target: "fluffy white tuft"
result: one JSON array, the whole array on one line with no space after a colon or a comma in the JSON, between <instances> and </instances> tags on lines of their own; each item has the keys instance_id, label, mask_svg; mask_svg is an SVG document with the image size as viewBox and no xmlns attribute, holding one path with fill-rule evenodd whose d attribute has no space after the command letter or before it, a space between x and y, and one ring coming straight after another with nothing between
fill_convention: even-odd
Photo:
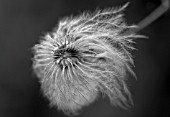
<instances>
[{"instance_id":1,"label":"fluffy white tuft","mask_svg":"<svg viewBox=\"0 0 170 117\"><path fill-rule=\"evenodd\" d=\"M66 18L60 21L58 25L51 33L47 33L41 40L39 44L36 44L33 48L34 53L33 64L33 68L39 79L41 83L42 90L44 94L50 101L52 106L57 106L59 110L61 110L67 114L77 114L80 109L84 106L88 105L96 99L99 92L108 96L112 104L126 109L130 107L133 103L130 93L125 82L127 72L134 74L130 66L134 64L129 50L134 49L133 44L133 39L141 36L128 32L128 30L134 28L134 25L128 26L124 21L122 12L128 4L127 4L122 7L116 9L111 8L102 10L97 10L93 13L83 13L82 15L75 17Z\"/></svg>"}]
</instances>

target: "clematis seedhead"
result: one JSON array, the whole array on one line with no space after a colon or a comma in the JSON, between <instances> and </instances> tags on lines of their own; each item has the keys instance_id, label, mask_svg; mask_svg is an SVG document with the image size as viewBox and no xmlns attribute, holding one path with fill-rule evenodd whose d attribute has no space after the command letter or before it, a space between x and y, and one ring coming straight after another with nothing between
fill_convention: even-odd
<instances>
[{"instance_id":1,"label":"clematis seedhead","mask_svg":"<svg viewBox=\"0 0 170 117\"><path fill-rule=\"evenodd\" d=\"M76 115L83 107L88 105L95 101L99 94L101 93L107 96L110 100L111 104L126 109L130 108L133 104L132 98L127 86L126 81L128 72L135 76L135 74L131 68L134 65L132 57L130 53L131 50L135 49L133 46L134 42L134 38L142 37L140 36L128 31L136 27L135 25L127 25L124 20L122 11L127 7L128 3L123 6L118 8L109 8L102 10L97 10L93 13L89 12L85 12L78 16L73 17L67 17L59 21L57 27L54 27L53 31L44 35L40 40L39 44L36 44L33 48L34 57L33 58L33 69L39 80L41 84L41 88L43 93L50 101L51 106L55 106L60 110L69 115L71 114Z\"/></svg>"}]
</instances>

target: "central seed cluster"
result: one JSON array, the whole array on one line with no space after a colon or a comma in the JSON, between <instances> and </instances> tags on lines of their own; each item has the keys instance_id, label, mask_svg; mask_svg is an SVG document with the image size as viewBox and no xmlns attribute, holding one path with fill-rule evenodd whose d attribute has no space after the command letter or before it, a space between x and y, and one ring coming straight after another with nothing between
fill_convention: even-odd
<instances>
[{"instance_id":1,"label":"central seed cluster","mask_svg":"<svg viewBox=\"0 0 170 117\"><path fill-rule=\"evenodd\" d=\"M73 64L73 59L79 59L80 54L79 54L78 50L74 49L76 48L71 47L67 47L67 45L64 45L60 47L54 51L54 60L55 60L57 64L59 64L63 66L67 66Z\"/></svg>"}]
</instances>

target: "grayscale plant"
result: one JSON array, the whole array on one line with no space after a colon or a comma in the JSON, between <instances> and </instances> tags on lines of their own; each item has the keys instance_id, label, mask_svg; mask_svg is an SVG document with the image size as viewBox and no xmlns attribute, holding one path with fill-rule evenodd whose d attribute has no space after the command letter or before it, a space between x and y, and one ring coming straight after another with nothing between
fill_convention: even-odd
<instances>
[{"instance_id":1,"label":"grayscale plant","mask_svg":"<svg viewBox=\"0 0 170 117\"><path fill-rule=\"evenodd\" d=\"M41 87L44 95L50 100L50 104L58 108L58 110L62 110L66 114L70 115L71 114L76 115L83 107L88 105L95 101L99 93L103 94L109 97L111 104L122 108L127 109L133 105L132 99L126 83L127 73L130 73L135 76L135 74L131 68L134 64L130 51L134 49L133 44L134 43L133 39L143 37L143 36L135 34L135 31L129 31L137 27L134 25L127 25L124 20L122 11L127 7L128 3L122 7L118 8L110 8L102 10L97 10L93 13L85 12L78 16L65 18L59 21L58 25L54 29L52 32L46 34L41 38L40 42L33 47L34 54L33 61L33 69L35 73L39 79L41 83Z\"/></svg>"}]
</instances>

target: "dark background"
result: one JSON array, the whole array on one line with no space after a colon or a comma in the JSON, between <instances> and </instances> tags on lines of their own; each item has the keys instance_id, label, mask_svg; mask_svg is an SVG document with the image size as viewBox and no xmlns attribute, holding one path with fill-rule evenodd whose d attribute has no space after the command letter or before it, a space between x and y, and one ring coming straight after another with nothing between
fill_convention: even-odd
<instances>
[{"instance_id":1,"label":"dark background","mask_svg":"<svg viewBox=\"0 0 170 117\"><path fill-rule=\"evenodd\" d=\"M38 42L39 37L43 32L50 31L62 16L67 16L79 14L82 10L95 10L96 7L101 8L123 5L128 1L126 0L0 0L0 117L64 117L64 114L53 108L50 109L48 105L48 100L44 98L40 92L40 86L36 77L32 74L31 61L32 54L30 49L34 44ZM169 78L170 74L170 63L169 65L170 53L169 51L170 47L170 16L168 12L146 28L139 32L149 37L149 39L138 39L135 46L138 50L133 52L135 63L135 70L138 78L137 82L134 78L129 79L129 84L133 97L135 105L130 111L126 111L112 107L109 103L108 99L104 99L99 98L96 102L87 107L83 108L82 113L77 117L170 117L170 87L169 89L170 82ZM129 0L131 3L125 12L126 16L125 17L128 24L138 23L140 21L155 9L161 2L158 0Z\"/></svg>"}]
</instances>

